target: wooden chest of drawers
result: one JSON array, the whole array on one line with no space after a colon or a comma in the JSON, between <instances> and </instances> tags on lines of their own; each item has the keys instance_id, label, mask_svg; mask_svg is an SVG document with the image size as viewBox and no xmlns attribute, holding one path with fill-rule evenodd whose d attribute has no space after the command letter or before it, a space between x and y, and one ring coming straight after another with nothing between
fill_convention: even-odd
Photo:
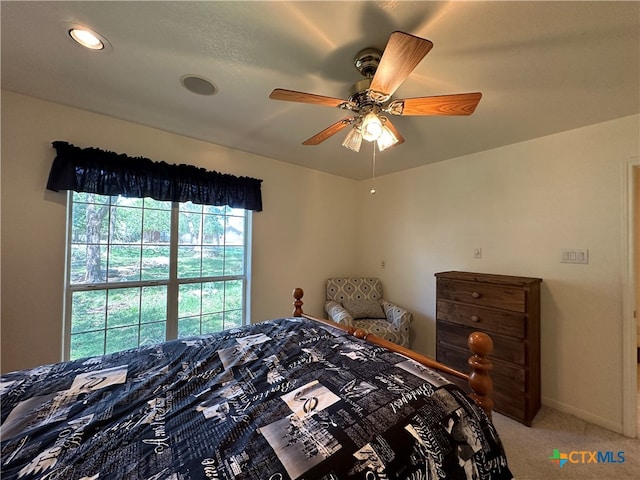
<instances>
[{"instance_id":1,"label":"wooden chest of drawers","mask_svg":"<svg viewBox=\"0 0 640 480\"><path fill-rule=\"evenodd\" d=\"M529 427L541 404L540 375L540 287L541 279L535 278L453 271L436 273L436 359L464 371L469 369L467 363L468 357L467 336L473 331L484 331L492 337L494 344L494 351L492 355L495 411L517 420Z\"/></svg>"}]
</instances>

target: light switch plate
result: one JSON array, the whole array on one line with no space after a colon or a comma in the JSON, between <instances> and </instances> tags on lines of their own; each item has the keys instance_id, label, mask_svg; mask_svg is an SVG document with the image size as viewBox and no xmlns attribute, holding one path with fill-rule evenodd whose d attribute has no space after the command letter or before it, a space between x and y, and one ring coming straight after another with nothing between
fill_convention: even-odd
<instances>
[{"instance_id":1,"label":"light switch plate","mask_svg":"<svg viewBox=\"0 0 640 480\"><path fill-rule=\"evenodd\" d=\"M561 249L561 254L560 263L589 264L589 254L588 249Z\"/></svg>"}]
</instances>

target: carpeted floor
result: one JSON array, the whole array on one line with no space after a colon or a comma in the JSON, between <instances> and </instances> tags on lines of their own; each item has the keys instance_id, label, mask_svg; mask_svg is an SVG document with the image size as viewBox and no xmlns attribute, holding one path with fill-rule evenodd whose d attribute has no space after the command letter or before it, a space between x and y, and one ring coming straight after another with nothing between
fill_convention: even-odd
<instances>
[{"instance_id":1,"label":"carpeted floor","mask_svg":"<svg viewBox=\"0 0 640 480\"><path fill-rule=\"evenodd\" d=\"M543 406L530 428L494 412L494 424L503 442L510 468L516 480L552 480L556 479L583 480L607 480L640 479L640 440L626 437L588 423L571 415L562 413ZM561 467L550 459L557 448L559 454L567 454L569 460ZM594 462L598 457L599 451L601 462ZM589 452L584 454L570 452Z\"/></svg>"}]
</instances>

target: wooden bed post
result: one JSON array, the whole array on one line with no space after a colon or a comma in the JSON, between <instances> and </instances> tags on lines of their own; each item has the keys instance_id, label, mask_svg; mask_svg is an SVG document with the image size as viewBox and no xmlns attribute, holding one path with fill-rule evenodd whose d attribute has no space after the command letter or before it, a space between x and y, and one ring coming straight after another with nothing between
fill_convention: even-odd
<instances>
[{"instance_id":1,"label":"wooden bed post","mask_svg":"<svg viewBox=\"0 0 640 480\"><path fill-rule=\"evenodd\" d=\"M473 354L468 361L472 371L469 377L468 383L472 390L471 396L476 402L487 414L490 419L494 403L490 395L493 389L493 384L489 372L493 367L492 363L487 357L493 352L493 343L491 339L487 334L480 332L472 332L468 338L468 346Z\"/></svg>"},{"instance_id":2,"label":"wooden bed post","mask_svg":"<svg viewBox=\"0 0 640 480\"><path fill-rule=\"evenodd\" d=\"M293 298L294 296L295 300L293 303L294 307L293 316L296 317L301 317L303 314L302 307L303 303L301 300L302 296L303 298L304 293L302 288L295 288L293 291Z\"/></svg>"}]
</instances>

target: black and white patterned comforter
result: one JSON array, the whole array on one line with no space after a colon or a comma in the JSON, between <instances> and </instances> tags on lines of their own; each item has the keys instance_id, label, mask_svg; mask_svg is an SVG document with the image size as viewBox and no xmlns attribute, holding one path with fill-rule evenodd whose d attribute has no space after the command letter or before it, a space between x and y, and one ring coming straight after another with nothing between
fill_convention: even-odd
<instances>
[{"instance_id":1,"label":"black and white patterned comforter","mask_svg":"<svg viewBox=\"0 0 640 480\"><path fill-rule=\"evenodd\" d=\"M252 479L277 480L292 478L315 479L512 479L502 447L493 425L463 392L432 371L407 358L347 336L344 332L300 318L274 320L216 334L174 341L110 355L49 365L1 376L1 475L3 479Z\"/></svg>"}]
</instances>

